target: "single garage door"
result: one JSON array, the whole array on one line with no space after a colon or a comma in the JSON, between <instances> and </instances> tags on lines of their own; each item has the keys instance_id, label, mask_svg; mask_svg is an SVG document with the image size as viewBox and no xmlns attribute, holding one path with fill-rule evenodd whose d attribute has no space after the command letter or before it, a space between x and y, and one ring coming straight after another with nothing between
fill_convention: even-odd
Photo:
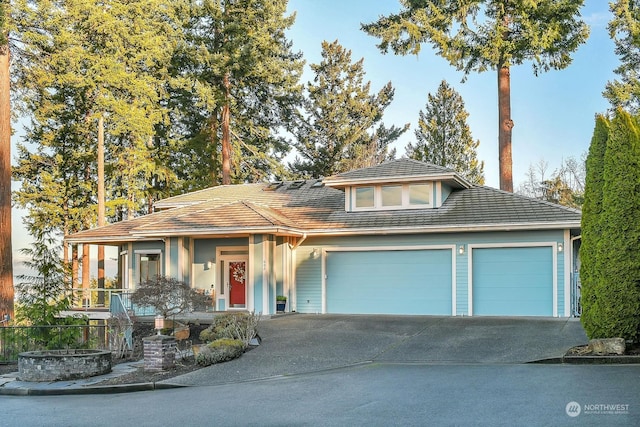
<instances>
[{"instance_id":1,"label":"single garage door","mask_svg":"<svg viewBox=\"0 0 640 427\"><path fill-rule=\"evenodd\" d=\"M553 253L551 247L527 247L525 248L473 248L472 253L472 261L473 265L472 280L473 315L553 316Z\"/></svg>"},{"instance_id":2,"label":"single garage door","mask_svg":"<svg viewBox=\"0 0 640 427\"><path fill-rule=\"evenodd\" d=\"M326 283L327 313L360 314L417 314L450 315L452 308L452 250L437 250L375 251L327 252Z\"/></svg>"}]
</instances>

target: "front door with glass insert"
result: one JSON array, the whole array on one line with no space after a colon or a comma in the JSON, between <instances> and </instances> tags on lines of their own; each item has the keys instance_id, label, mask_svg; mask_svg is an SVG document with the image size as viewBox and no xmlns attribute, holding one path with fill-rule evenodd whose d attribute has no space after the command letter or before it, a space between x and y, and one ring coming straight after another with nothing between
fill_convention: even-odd
<instances>
[{"instance_id":1,"label":"front door with glass insert","mask_svg":"<svg viewBox=\"0 0 640 427\"><path fill-rule=\"evenodd\" d=\"M246 294L247 260L231 260L226 263L227 268L225 270L225 283L227 286L229 298L229 308L246 308Z\"/></svg>"}]
</instances>

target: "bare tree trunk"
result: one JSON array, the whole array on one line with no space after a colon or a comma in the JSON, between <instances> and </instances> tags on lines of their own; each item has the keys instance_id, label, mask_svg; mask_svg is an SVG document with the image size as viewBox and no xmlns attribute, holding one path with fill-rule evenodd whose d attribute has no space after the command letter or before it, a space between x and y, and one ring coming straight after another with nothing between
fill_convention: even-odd
<instances>
[{"instance_id":1,"label":"bare tree trunk","mask_svg":"<svg viewBox=\"0 0 640 427\"><path fill-rule=\"evenodd\" d=\"M97 162L97 170L98 180L97 185L98 219L98 227L105 226L105 187L104 164L104 120L101 114L98 120ZM105 301L105 295L104 291L105 285L105 250L104 245L98 245L97 251L98 263L97 282L98 294L97 305L104 305Z\"/></svg>"},{"instance_id":2,"label":"bare tree trunk","mask_svg":"<svg viewBox=\"0 0 640 427\"><path fill-rule=\"evenodd\" d=\"M500 184L500 189L509 192L513 192L512 165L512 129L514 125L511 117L510 94L510 69L506 66L502 66L498 68L498 101L499 123L499 162Z\"/></svg>"},{"instance_id":3,"label":"bare tree trunk","mask_svg":"<svg viewBox=\"0 0 640 427\"><path fill-rule=\"evenodd\" d=\"M217 149L219 142L218 127L219 123L218 118L218 109L216 108L210 120L210 142L212 146L211 155L212 164L211 177L211 185L216 186L220 184L219 177L219 162L220 160L218 154Z\"/></svg>"},{"instance_id":4,"label":"bare tree trunk","mask_svg":"<svg viewBox=\"0 0 640 427\"><path fill-rule=\"evenodd\" d=\"M10 99L10 51L7 43L0 47L0 317L0 321L14 317L14 293L12 259L12 251L11 198L11 144Z\"/></svg>"},{"instance_id":5,"label":"bare tree trunk","mask_svg":"<svg viewBox=\"0 0 640 427\"><path fill-rule=\"evenodd\" d=\"M229 74L227 73L224 78L225 96L225 102L222 108L222 116L221 120L222 128L222 185L227 185L231 184L230 174L231 176L231 151L230 128L230 87Z\"/></svg>"}]
</instances>

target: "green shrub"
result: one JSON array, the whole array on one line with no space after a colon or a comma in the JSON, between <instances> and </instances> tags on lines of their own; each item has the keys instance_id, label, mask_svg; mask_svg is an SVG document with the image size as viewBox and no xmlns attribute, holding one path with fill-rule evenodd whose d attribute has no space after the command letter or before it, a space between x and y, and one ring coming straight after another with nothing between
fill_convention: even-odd
<instances>
[{"instance_id":1,"label":"green shrub","mask_svg":"<svg viewBox=\"0 0 640 427\"><path fill-rule=\"evenodd\" d=\"M640 340L640 266L637 255L640 251L640 200L637 195L640 188L640 128L636 118L618 109L607 134L602 123L597 122L600 129L598 138L594 137L587 164L588 177L585 192L585 209L583 213L583 223L581 257L582 302L583 306L582 323L589 338L610 338L619 337L635 341ZM601 170L588 166L599 163L599 154L591 158L592 153L601 153L601 148L594 149L593 144L600 143L603 137L607 138ZM595 171L603 176L590 176ZM601 203L595 203L601 197Z\"/></svg>"},{"instance_id":2,"label":"green shrub","mask_svg":"<svg viewBox=\"0 0 640 427\"><path fill-rule=\"evenodd\" d=\"M196 363L201 366L206 366L231 360L240 357L243 353L246 347L242 341L234 339L222 338L214 341L202 348L196 357Z\"/></svg>"},{"instance_id":3,"label":"green shrub","mask_svg":"<svg viewBox=\"0 0 640 427\"><path fill-rule=\"evenodd\" d=\"M246 347L249 343L251 339L257 335L257 326L259 322L259 316L252 313L238 312L240 313L227 313L215 316L211 326L200 333L200 339L204 342L211 342L219 339L226 338L238 340L242 341Z\"/></svg>"}]
</instances>

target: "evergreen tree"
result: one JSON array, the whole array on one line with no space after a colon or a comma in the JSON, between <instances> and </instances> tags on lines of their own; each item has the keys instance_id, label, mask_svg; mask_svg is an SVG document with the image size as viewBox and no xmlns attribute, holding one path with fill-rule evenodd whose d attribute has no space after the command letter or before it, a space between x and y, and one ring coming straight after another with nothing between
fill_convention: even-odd
<instances>
[{"instance_id":1,"label":"evergreen tree","mask_svg":"<svg viewBox=\"0 0 640 427\"><path fill-rule=\"evenodd\" d=\"M181 154L183 173L204 177L203 170L209 175L207 184L255 181L284 173L280 160L289 151L289 144L281 130L290 130L291 119L299 100L300 90L299 81L303 64L300 53L291 52L292 43L287 40L285 32L294 22L295 15L286 16L287 0L205 0L193 3L187 11L186 42L174 61L174 74L183 78L183 85L174 92L182 104L185 100L192 106L174 113L184 129L191 132L185 135L191 142Z\"/></svg>"},{"instance_id":2,"label":"evergreen tree","mask_svg":"<svg viewBox=\"0 0 640 427\"><path fill-rule=\"evenodd\" d=\"M351 62L351 51L344 49L337 40L331 43L324 41L322 45L322 61L318 64L312 64L311 68L315 75L313 82L309 82L306 87L307 97L304 102L304 109L299 126L295 133L297 140L295 146L301 158L297 158L290 166L294 174L305 177L322 177L358 168L375 165L395 157L395 151L389 151L387 146L408 129L408 124L401 128L393 126L388 128L381 122L384 111L393 100L394 90L389 82L378 93L372 94L370 82L365 82L364 60Z\"/></svg>"},{"instance_id":3,"label":"evergreen tree","mask_svg":"<svg viewBox=\"0 0 640 427\"><path fill-rule=\"evenodd\" d=\"M621 107L626 109L634 114L640 113L640 58L640 3L636 0L616 0L610 3L610 9L614 16L609 25L609 32L615 43L615 53L620 57L621 65L614 71L621 79L608 83L603 95L608 99L614 108Z\"/></svg>"},{"instance_id":4,"label":"evergreen tree","mask_svg":"<svg viewBox=\"0 0 640 427\"><path fill-rule=\"evenodd\" d=\"M164 125L165 113L160 102L167 79L166 65L170 59L176 44L170 9L158 0L142 0L130 2L113 0L106 2L69 1L54 7L48 1L29 4L19 3L15 11L25 59L17 64L18 83L24 92L23 109L32 119L32 124L27 130L26 140L36 148L30 151L25 144L19 148L20 163L16 169L16 177L23 181L16 199L20 205L36 212L49 209L52 223L57 225L63 234L94 226L96 215L97 136L103 130L105 139L107 186L111 218L119 214L132 216L141 211L148 211L148 203L157 197L154 182L171 179L170 166L158 163L162 156L155 130ZM104 128L98 128L102 120L106 124Z\"/></svg>"},{"instance_id":5,"label":"evergreen tree","mask_svg":"<svg viewBox=\"0 0 640 427\"><path fill-rule=\"evenodd\" d=\"M483 0L444 0L436 2L401 0L402 9L399 13L380 18L377 22L362 25L364 32L382 39L378 47L385 53L390 49L397 54L418 54L422 43L431 42L437 53L466 75L473 71L482 72L491 69L498 73L498 125L499 145L500 189L513 192L511 143L512 127L510 100L510 67L532 60L534 74L552 69L565 69L571 62L570 54L588 38L588 26L578 19L583 0L558 1L554 0L525 1Z\"/></svg>"},{"instance_id":6,"label":"evergreen tree","mask_svg":"<svg viewBox=\"0 0 640 427\"><path fill-rule=\"evenodd\" d=\"M484 162L478 161L476 150L480 143L479 140L474 141L467 123L468 113L465 109L463 98L444 79L439 86L436 95L428 94L428 101L424 111L419 111L418 129L415 130L416 141L415 145L410 143L406 147L407 156L413 159L422 161L449 168L458 172L473 184L484 185Z\"/></svg>"},{"instance_id":7,"label":"evergreen tree","mask_svg":"<svg viewBox=\"0 0 640 427\"><path fill-rule=\"evenodd\" d=\"M637 120L623 110L618 110L611 124L604 157L604 161L601 210L599 215L594 215L599 207L590 197L598 195L591 189L589 196L589 208L585 222L587 234L584 242L587 246L586 258L583 262L588 264L583 277L587 281L582 284L584 292L582 321L588 336L592 338L622 337L629 340L638 340L640 336L640 264L636 261L640 248L640 200L637 196L640 191L640 130Z\"/></svg>"},{"instance_id":8,"label":"evergreen tree","mask_svg":"<svg viewBox=\"0 0 640 427\"><path fill-rule=\"evenodd\" d=\"M0 5L0 323L7 317L13 318L14 308L14 295L12 262L11 189L11 122L10 85L10 56L8 23L9 15L9 1L1 0Z\"/></svg>"},{"instance_id":9,"label":"evergreen tree","mask_svg":"<svg viewBox=\"0 0 640 427\"><path fill-rule=\"evenodd\" d=\"M30 233L35 239L30 248L25 248L21 250L29 258L25 263L35 274L18 276L17 288L19 297L17 303L16 320L20 325L35 326L68 325L87 325L87 319L83 317L60 317L60 312L71 308L73 301L73 294L66 284L68 275L68 265L59 257L59 250L60 242L54 237L57 233L56 229L49 227L43 228L39 225L35 226L30 217L27 227ZM67 348L77 343L83 330L76 328L50 328L42 327L34 330L30 333L28 338L47 349L58 349ZM37 223L42 223L45 219L40 219ZM48 213L44 212L45 218Z\"/></svg>"},{"instance_id":10,"label":"evergreen tree","mask_svg":"<svg viewBox=\"0 0 640 427\"><path fill-rule=\"evenodd\" d=\"M20 249L29 258L25 263L35 274L22 275L18 276L19 307L17 320L22 324L33 325L52 325L61 324L62 319L58 319L61 311L71 308L73 301L73 294L66 284L68 272L64 261L60 259L59 252L60 243L56 237L57 231L54 227L43 227L39 224L46 220L32 221L35 216L27 220L26 225L34 239L31 247ZM42 212L42 216L47 216L47 212Z\"/></svg>"},{"instance_id":11,"label":"evergreen tree","mask_svg":"<svg viewBox=\"0 0 640 427\"><path fill-rule=\"evenodd\" d=\"M604 181L604 162L610 125L608 119L599 114L596 118L594 132L589 149L586 164L584 203L582 209L581 231L582 235L580 251L581 264L580 268L582 313L581 320L590 337L593 329L591 325L597 322L598 313L594 307L597 297L597 285L604 272L600 273L597 254L602 237L602 221Z\"/></svg>"}]
</instances>

